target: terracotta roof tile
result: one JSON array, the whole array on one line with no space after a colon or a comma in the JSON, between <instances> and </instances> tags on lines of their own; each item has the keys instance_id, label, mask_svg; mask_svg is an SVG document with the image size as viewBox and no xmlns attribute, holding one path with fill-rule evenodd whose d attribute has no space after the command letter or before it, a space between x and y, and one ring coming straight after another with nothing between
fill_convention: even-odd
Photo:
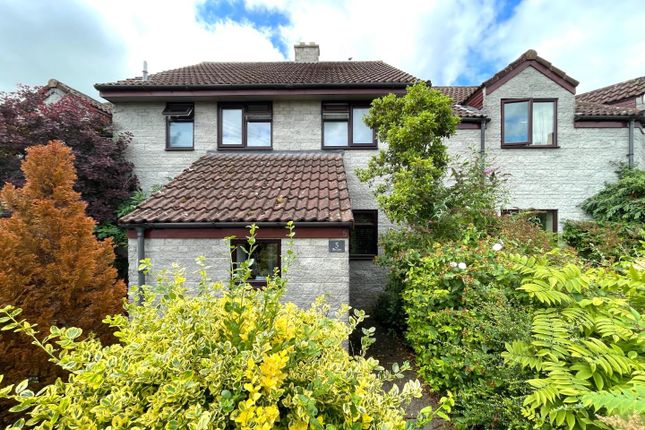
<instances>
[{"instance_id":1,"label":"terracotta roof tile","mask_svg":"<svg viewBox=\"0 0 645 430\"><path fill-rule=\"evenodd\" d=\"M94 84L97 89L131 88L136 89L189 87L194 88L234 87L239 86L292 87L347 85L391 85L404 87L417 81L416 77L400 70L381 61L344 61L340 62L323 62L307 63L285 62L206 62L153 74L144 82L140 77L122 80L115 82Z\"/></svg>"},{"instance_id":2,"label":"terracotta roof tile","mask_svg":"<svg viewBox=\"0 0 645 430\"><path fill-rule=\"evenodd\" d=\"M584 93L577 96L577 100L596 103L609 104L627 99L636 97L645 93L645 76L636 78Z\"/></svg>"},{"instance_id":3,"label":"terracotta roof tile","mask_svg":"<svg viewBox=\"0 0 645 430\"><path fill-rule=\"evenodd\" d=\"M351 205L342 155L337 153L275 152L271 153L216 153L203 156L159 191L137 207L134 211L120 219L121 223L129 224L152 223L233 222L353 222Z\"/></svg>"},{"instance_id":4,"label":"terracotta roof tile","mask_svg":"<svg viewBox=\"0 0 645 430\"><path fill-rule=\"evenodd\" d=\"M459 104L467 98L480 87L476 86L433 86L433 88L439 91L452 98L455 103Z\"/></svg>"},{"instance_id":5,"label":"terracotta roof tile","mask_svg":"<svg viewBox=\"0 0 645 430\"><path fill-rule=\"evenodd\" d=\"M580 100L576 100L576 110L575 114L576 118L593 117L631 116L635 116L639 114L638 109L626 107L607 105Z\"/></svg>"}]
</instances>

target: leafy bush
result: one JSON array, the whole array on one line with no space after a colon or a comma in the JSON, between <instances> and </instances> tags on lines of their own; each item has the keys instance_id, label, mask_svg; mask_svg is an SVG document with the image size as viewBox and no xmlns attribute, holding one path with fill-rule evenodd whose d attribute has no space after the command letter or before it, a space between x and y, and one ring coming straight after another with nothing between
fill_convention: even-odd
<instances>
[{"instance_id":1,"label":"leafy bush","mask_svg":"<svg viewBox=\"0 0 645 430\"><path fill-rule=\"evenodd\" d=\"M22 167L26 181L21 189L7 183L0 192L0 200L12 215L0 221L0 305L12 304L22 307L27 319L41 325L79 326L85 330L94 332L105 341L113 340L110 328L100 323L106 315L121 312L121 302L125 296L125 285L116 279L116 271L112 266L114 255L110 241L98 241L93 235L94 221L85 214L86 205L73 187L76 178L71 150L59 142L30 147ZM0 337L0 369L12 383L28 377L42 384L52 382L54 378L65 373L61 368L51 365L46 354L11 333L1 332Z\"/></svg>"},{"instance_id":2,"label":"leafy bush","mask_svg":"<svg viewBox=\"0 0 645 430\"><path fill-rule=\"evenodd\" d=\"M127 304L128 317L120 315L106 318L106 322L115 329L119 343L105 348L94 338L78 341L81 330L52 328L41 345L50 355L53 362L70 372L68 381L58 380L38 393L27 390L26 382L0 390L0 395L14 399L30 418L24 424L29 427L66 428L150 428L200 429L215 428L265 429L363 429L367 428L406 429L402 405L421 394L419 381L408 381L401 390L396 387L385 393L382 382L402 377L397 370L384 371L375 360L362 355L350 356L344 346L351 331L363 320L364 314L356 310L345 323L342 309L336 318L329 318L330 307L320 300L305 310L280 302L285 282L277 275L269 278L265 290L255 289L247 283L251 261L247 260L235 270L228 286L208 283L202 258L202 276L197 295L187 294L182 270L177 269L161 275L154 287L145 286L133 293L142 297L142 305ZM33 336L34 330L28 323L18 320L18 309L4 308L4 327ZM451 401L445 399L442 409L426 414L442 414ZM254 239L253 228L249 244L253 253ZM287 260L282 270L289 270Z\"/></svg>"},{"instance_id":3,"label":"leafy bush","mask_svg":"<svg viewBox=\"0 0 645 430\"><path fill-rule=\"evenodd\" d=\"M628 415L645 411L645 323L642 305L645 294L645 271L633 266L623 274L606 269L591 269L584 271L577 265L554 266L543 258L529 257L516 257L515 269L526 277L519 289L534 301L538 307L534 314L531 327L531 339L518 339L508 343L504 358L509 362L536 373L535 377L527 381L532 390L524 402L524 414L539 426L546 424L571 429L608 428L596 415Z\"/></svg>"},{"instance_id":4,"label":"leafy bush","mask_svg":"<svg viewBox=\"0 0 645 430\"><path fill-rule=\"evenodd\" d=\"M452 418L458 428L529 428L527 422L521 418L521 401L528 392L522 383L527 374L507 367L501 356L507 341L528 338L531 311L514 290L520 283L519 275L508 268L501 251L502 243L476 238L457 243L435 244L431 252L421 257L408 271L403 296L408 326L406 338L415 351L420 374L433 391L451 390L455 393L456 403Z\"/></svg>"},{"instance_id":5,"label":"leafy bush","mask_svg":"<svg viewBox=\"0 0 645 430\"><path fill-rule=\"evenodd\" d=\"M642 226L620 222L574 221L565 221L562 238L577 251L580 256L593 264L610 265L623 259L636 256L640 247L640 241L644 239L642 231L645 226Z\"/></svg>"},{"instance_id":6,"label":"leafy bush","mask_svg":"<svg viewBox=\"0 0 645 430\"><path fill-rule=\"evenodd\" d=\"M125 158L125 152L131 138L126 133L114 136L110 117L99 112L92 106L73 96L66 96L57 102L48 105L44 103L44 93L41 88L21 87L16 93L0 93L0 185L8 182L21 187L25 179L20 169L20 161L25 157L27 147L38 144L45 144L51 140L62 140L74 152L78 181L75 188L87 203L87 213L99 223L114 221L117 208L138 188L138 181L133 173L133 165Z\"/></svg>"},{"instance_id":7,"label":"leafy bush","mask_svg":"<svg viewBox=\"0 0 645 430\"><path fill-rule=\"evenodd\" d=\"M618 181L614 183L608 183L600 192L586 200L581 207L594 219L600 221L607 221L629 223L636 223L645 224L645 171L640 169L632 168L622 165L617 171Z\"/></svg>"}]
</instances>

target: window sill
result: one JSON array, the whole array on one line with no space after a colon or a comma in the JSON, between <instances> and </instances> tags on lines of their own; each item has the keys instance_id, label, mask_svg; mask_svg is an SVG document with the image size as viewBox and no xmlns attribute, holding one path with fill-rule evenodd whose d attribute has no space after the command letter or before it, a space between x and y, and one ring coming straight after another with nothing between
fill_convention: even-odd
<instances>
[{"instance_id":1,"label":"window sill","mask_svg":"<svg viewBox=\"0 0 645 430\"><path fill-rule=\"evenodd\" d=\"M193 147L187 148L189 147L183 148L177 148L167 147L166 146L165 151L194 151L194 147Z\"/></svg>"},{"instance_id":2,"label":"window sill","mask_svg":"<svg viewBox=\"0 0 645 430\"><path fill-rule=\"evenodd\" d=\"M351 260L349 261L370 261L375 260L373 259L377 257L377 255L350 255L349 259Z\"/></svg>"},{"instance_id":3,"label":"window sill","mask_svg":"<svg viewBox=\"0 0 645 430\"><path fill-rule=\"evenodd\" d=\"M379 150L378 146L370 146L367 145L363 146L322 146L322 150Z\"/></svg>"},{"instance_id":4,"label":"window sill","mask_svg":"<svg viewBox=\"0 0 645 430\"><path fill-rule=\"evenodd\" d=\"M218 152L225 152L232 151L230 152L239 151L262 152L269 152L273 151L273 147L224 147L218 146L217 149Z\"/></svg>"},{"instance_id":5,"label":"window sill","mask_svg":"<svg viewBox=\"0 0 645 430\"><path fill-rule=\"evenodd\" d=\"M502 144L501 147L503 149L530 149L534 150L539 149L558 149L561 147L558 145L536 145L514 144L508 145L510 144Z\"/></svg>"}]
</instances>

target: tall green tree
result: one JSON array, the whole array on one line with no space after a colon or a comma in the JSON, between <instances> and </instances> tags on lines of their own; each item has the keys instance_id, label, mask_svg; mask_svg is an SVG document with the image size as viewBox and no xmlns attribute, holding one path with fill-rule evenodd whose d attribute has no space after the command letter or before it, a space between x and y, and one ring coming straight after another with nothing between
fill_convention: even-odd
<instances>
[{"instance_id":1,"label":"tall green tree","mask_svg":"<svg viewBox=\"0 0 645 430\"><path fill-rule=\"evenodd\" d=\"M387 143L387 147L369 161L368 168L358 170L359 178L373 186L373 191L379 205L390 220L412 226L425 226L435 218L444 209L442 204L444 187L440 185L446 173L448 162L447 151L442 139L452 136L460 119L452 113L452 100L438 91L429 88L426 83L420 82L408 88L406 94L400 97L393 94L374 100L365 121L376 133L378 139Z\"/></svg>"}]
</instances>

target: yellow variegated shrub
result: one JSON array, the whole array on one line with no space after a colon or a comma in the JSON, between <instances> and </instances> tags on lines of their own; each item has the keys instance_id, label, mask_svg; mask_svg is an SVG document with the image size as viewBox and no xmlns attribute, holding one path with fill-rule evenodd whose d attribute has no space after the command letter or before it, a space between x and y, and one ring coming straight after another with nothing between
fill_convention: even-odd
<instances>
[{"instance_id":1,"label":"yellow variegated shrub","mask_svg":"<svg viewBox=\"0 0 645 430\"><path fill-rule=\"evenodd\" d=\"M187 293L182 273L177 269L159 278L156 287L142 287L137 293L142 297L142 305L127 304L128 315L107 317L106 322L116 329L117 344L104 347L94 338L78 341L80 330L51 327L51 333L40 345L50 353L52 361L70 372L68 381L59 380L36 394L28 390L26 383L1 389L0 396L17 401L16 411L26 414L15 427L99 429L140 429L153 428L176 429L406 429L403 407L411 398L420 396L419 381L409 381L400 389L383 390L383 381L400 377L400 373L385 371L376 361L363 355L350 356L345 348L347 338L365 315L357 311L346 317L348 308L331 317L329 306L320 300L307 309L280 303L284 282L279 276L269 280L265 290L254 289L244 281L248 268L244 265L235 272L229 285L209 284L204 276L196 295ZM4 328L24 332L38 342L33 328L18 318L19 310L8 307L1 310Z\"/></svg>"}]
</instances>

